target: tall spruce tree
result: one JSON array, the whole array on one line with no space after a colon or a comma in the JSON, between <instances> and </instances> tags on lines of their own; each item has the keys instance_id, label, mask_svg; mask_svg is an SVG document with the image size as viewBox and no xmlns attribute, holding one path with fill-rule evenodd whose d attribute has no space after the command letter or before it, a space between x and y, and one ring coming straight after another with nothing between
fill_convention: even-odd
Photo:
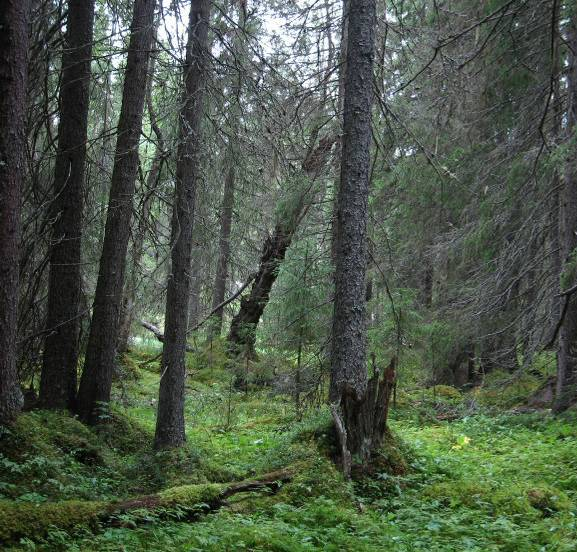
<instances>
[{"instance_id":1,"label":"tall spruce tree","mask_svg":"<svg viewBox=\"0 0 577 552\"><path fill-rule=\"evenodd\" d=\"M341 444L343 471L350 476L352 458L357 457L363 465L369 461L374 450L381 445L386 433L386 416L391 380L391 372L380 382L378 372L368 381L366 329L366 306L367 229L371 138L371 110L373 98L373 67L376 18L376 2L372 0L359 0L348 5L347 56L344 84L344 107L341 172L338 195L335 261L335 289L332 340L330 396L333 416Z\"/></svg>"},{"instance_id":2,"label":"tall spruce tree","mask_svg":"<svg viewBox=\"0 0 577 552\"><path fill-rule=\"evenodd\" d=\"M210 12L210 0L193 0L190 9L184 79L183 106L180 115L179 145L177 155L176 181L173 208L171 246L171 270L168 281L166 305L164 342L161 366L162 379L160 383L155 442L156 448L176 447L185 442L184 406L184 391L186 374L185 359L191 277L192 236L194 221L196 193L200 170L201 126L203 115L203 100L208 58L208 32Z\"/></svg>"},{"instance_id":3,"label":"tall spruce tree","mask_svg":"<svg viewBox=\"0 0 577 552\"><path fill-rule=\"evenodd\" d=\"M47 319L46 324L47 334L44 351L40 385L40 403L47 408L72 408L76 397L79 330L80 322L79 318L81 291L81 246L87 135L94 13L94 0L70 0L68 4L66 37L62 57L62 72L59 101L58 149L55 163L53 193L50 209L52 229L48 291Z\"/></svg>"},{"instance_id":4,"label":"tall spruce tree","mask_svg":"<svg viewBox=\"0 0 577 552\"><path fill-rule=\"evenodd\" d=\"M27 62L30 2L26 0L5 0L0 10L0 101L0 424L10 421L18 412L23 404L17 372L17 336L19 277L20 215L21 191L25 174L24 153L26 149L25 128L26 87L27 83Z\"/></svg>"},{"instance_id":5,"label":"tall spruce tree","mask_svg":"<svg viewBox=\"0 0 577 552\"><path fill-rule=\"evenodd\" d=\"M574 151L577 128L577 15L573 13L568 25L567 33L568 55L567 88L567 139L571 147L568 151L562 181L560 196L559 214L561 251L564 263L561 275L562 293L575 286L577 279L577 271L575 255L577 250L577 156ZM557 379L556 394L553 410L558 413L567 409L577 398L577 295L573 292L567 298L562 323L559 330Z\"/></svg>"},{"instance_id":6,"label":"tall spruce tree","mask_svg":"<svg viewBox=\"0 0 577 552\"><path fill-rule=\"evenodd\" d=\"M109 402L116 354L122 293L133 200L138 167L138 147L142 125L151 43L154 32L154 18L155 0L136 0L134 4L124 81L122 103L117 130L117 140L108 207L105 232L85 361L78 394L76 409L81 418L88 423L97 423L100 418L100 407Z\"/></svg>"}]
</instances>

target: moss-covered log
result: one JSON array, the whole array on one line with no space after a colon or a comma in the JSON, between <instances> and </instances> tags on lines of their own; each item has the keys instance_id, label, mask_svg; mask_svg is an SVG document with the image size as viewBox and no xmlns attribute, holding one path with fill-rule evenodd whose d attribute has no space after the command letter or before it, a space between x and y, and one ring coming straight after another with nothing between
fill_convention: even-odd
<instances>
[{"instance_id":1,"label":"moss-covered log","mask_svg":"<svg viewBox=\"0 0 577 552\"><path fill-rule=\"evenodd\" d=\"M24 537L34 540L43 538L53 529L70 531L80 527L94 531L100 527L126 525L126 514L134 514L128 525L137 525L139 521L149 520L151 513L161 518L195 519L203 513L216 510L226 504L226 499L236 494L267 489L274 492L284 483L292 479L292 472L281 470L266 474L257 479L227 484L218 484L214 483L187 485L170 488L153 495L142 496L122 501L104 502L73 500L38 504L8 501L0 501L0 545L14 543Z\"/></svg>"}]
</instances>

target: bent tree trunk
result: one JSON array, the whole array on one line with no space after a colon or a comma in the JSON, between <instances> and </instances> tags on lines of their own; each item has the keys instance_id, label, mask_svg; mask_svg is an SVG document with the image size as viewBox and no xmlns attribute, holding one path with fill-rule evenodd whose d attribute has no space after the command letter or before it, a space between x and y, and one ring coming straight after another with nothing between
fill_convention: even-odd
<instances>
[{"instance_id":1,"label":"bent tree trunk","mask_svg":"<svg viewBox=\"0 0 577 552\"><path fill-rule=\"evenodd\" d=\"M62 77L59 102L60 118L52 202L50 208L50 217L53 221L49 271L48 302L46 327L48 334L45 343L40 385L40 402L44 408L73 408L76 395L79 328L79 308L81 293L81 244L84 183L88 118L94 12L94 0L75 0L68 3L66 40L62 57Z\"/></svg>"},{"instance_id":2,"label":"bent tree trunk","mask_svg":"<svg viewBox=\"0 0 577 552\"><path fill-rule=\"evenodd\" d=\"M344 88L344 113L340 188L338 192L334 310L333 317L330 398L333 417L341 445L344 475L349 476L353 457L363 464L368 462L374 450L380 446L386 434L386 416L389 396L394 378L394 360L382 381L378 372L368 381L366 357L366 308L365 304L367 253L367 227L371 136L371 115L376 0L359 0L350 4L348 17L347 58Z\"/></svg>"},{"instance_id":3,"label":"bent tree trunk","mask_svg":"<svg viewBox=\"0 0 577 552\"><path fill-rule=\"evenodd\" d=\"M10 420L18 413L22 405L22 397L17 374L17 315L19 275L20 209L21 188L24 172L26 86L27 78L28 20L30 4L28 0L5 0L0 10L0 102L0 425Z\"/></svg>"},{"instance_id":4,"label":"bent tree trunk","mask_svg":"<svg viewBox=\"0 0 577 552\"><path fill-rule=\"evenodd\" d=\"M308 207L313 191L314 181L325 162L336 140L334 136L326 136L319 140L318 146L309 150L302 164L302 169L305 176L305 185L296 198L288 215L276 224L273 234L267 237L264 243L258 270L248 297L242 297L239 311L233 318L227 339L229 351L232 356L247 355L250 359L255 357L256 332L260 319L269 300L271 289L278 276L278 270L283 261L300 222ZM313 138L318 133L314 131Z\"/></svg>"},{"instance_id":5,"label":"bent tree trunk","mask_svg":"<svg viewBox=\"0 0 577 552\"><path fill-rule=\"evenodd\" d=\"M560 234L561 250L564 261L563 271L560 278L562 290L573 286L577 280L574 253L577 247L577 156L575 152L575 132L577 128L577 15L573 15L568 29L569 61L567 84L568 88L568 100L567 123L568 138L573 144L569 150L563 177L563 187L560 192ZM564 411L577 399L577 293L568 297L568 303L558 337L558 360L556 396L552 410L557 413Z\"/></svg>"},{"instance_id":6,"label":"bent tree trunk","mask_svg":"<svg viewBox=\"0 0 577 552\"><path fill-rule=\"evenodd\" d=\"M93 307L93 312L84 368L79 389L76 408L79 415L85 422L93 424L99 421L99 409L110 401L113 370L115 362L120 310L133 200L138 164L138 145L141 131L154 17L155 0L135 0L124 82L122 103L117 132L117 139L103 247Z\"/></svg>"},{"instance_id":7,"label":"bent tree trunk","mask_svg":"<svg viewBox=\"0 0 577 552\"><path fill-rule=\"evenodd\" d=\"M178 447L185 442L184 408L185 358L191 276L192 237L197 183L199 175L199 156L201 144L201 129L206 68L208 57L208 28L210 13L210 0L193 0L190 11L184 82L184 94L179 133L179 143L176 173L176 183L172 223L171 271L168 282L165 317L165 330L161 369L162 376L160 384L158 410L155 438L155 448Z\"/></svg>"}]
</instances>

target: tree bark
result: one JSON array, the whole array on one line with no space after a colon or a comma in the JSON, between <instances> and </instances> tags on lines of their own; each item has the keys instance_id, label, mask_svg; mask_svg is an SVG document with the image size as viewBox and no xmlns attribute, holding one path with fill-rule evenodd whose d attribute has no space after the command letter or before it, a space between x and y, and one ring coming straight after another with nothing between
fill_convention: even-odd
<instances>
[{"instance_id":1,"label":"tree bark","mask_svg":"<svg viewBox=\"0 0 577 552\"><path fill-rule=\"evenodd\" d=\"M350 476L351 458L358 458L361 464L368 462L374 450L381 444L386 432L386 409L392 381L389 387L375 375L369 385L366 359L366 307L365 302L367 255L367 232L371 131L371 115L376 7L375 0L359 0L348 5L347 61L344 88L344 111L340 187L338 195L335 271L335 293L333 318L330 399L343 454L343 468L346 476ZM395 375L393 365L388 377Z\"/></svg>"},{"instance_id":2,"label":"tree bark","mask_svg":"<svg viewBox=\"0 0 577 552\"><path fill-rule=\"evenodd\" d=\"M230 241L234 203L235 181L236 172L233 146L230 143L227 154L227 162L229 166L225 180L223 197L221 211L221 222L219 240L219 252L214 285L212 302L213 308L222 303L225 297L230 257ZM209 330L210 338L220 337L222 331L223 315L224 310L222 308L216 310ZM235 138L231 135L231 141Z\"/></svg>"},{"instance_id":3,"label":"tree bark","mask_svg":"<svg viewBox=\"0 0 577 552\"><path fill-rule=\"evenodd\" d=\"M232 122L229 129L230 134L225 157L225 163L228 167L225 178L220 220L219 251L214 284L212 302L213 309L224 301L230 260L230 241L234 204L236 172L236 164L238 155L237 146L239 126L241 114L240 103L242 88L242 75L239 67L238 72L231 84L232 91L231 105L229 109ZM233 55L237 65L243 56L243 33L245 32L246 16L245 6L240 6L239 11L239 28L236 32L233 44ZM216 309L209 331L209 340L220 336L222 331L223 317L223 309Z\"/></svg>"},{"instance_id":4,"label":"tree bark","mask_svg":"<svg viewBox=\"0 0 577 552\"><path fill-rule=\"evenodd\" d=\"M50 217L53 221L49 268L48 301L46 326L48 333L44 349L39 398L40 404L46 408L73 408L76 395L79 327L79 308L81 293L81 246L87 135L94 13L94 0L69 0L68 5L67 29L62 61L62 73L59 103L59 118L58 148L56 156L53 197L50 207Z\"/></svg>"},{"instance_id":5,"label":"tree bark","mask_svg":"<svg viewBox=\"0 0 577 552\"><path fill-rule=\"evenodd\" d=\"M29 18L30 0L5 0L0 11L0 103L0 424L6 423L15 417L21 408L23 401L17 374L17 317L19 277L20 213L21 191L24 175L24 153L26 149L25 120Z\"/></svg>"},{"instance_id":6,"label":"tree bark","mask_svg":"<svg viewBox=\"0 0 577 552\"><path fill-rule=\"evenodd\" d=\"M210 13L210 0L193 0L190 11L185 72L185 83L176 174L176 183L172 223L171 273L168 281L165 322L165 337L161 368L163 375L160 384L158 410L155 439L155 448L162 448L179 446L185 442L184 408L185 358L191 271L192 240L197 182L199 175L199 154L201 146L201 124L203 116L203 99L208 57L208 29Z\"/></svg>"},{"instance_id":7,"label":"tree bark","mask_svg":"<svg viewBox=\"0 0 577 552\"><path fill-rule=\"evenodd\" d=\"M152 128L156 134L157 142L154 155L150 169L146 179L145 196L143 200L136 234L133 239L131 267L129 276L127 280L123 294L117 351L122 353L127 351L131 328L134 318L136 295L138 284L138 275L144 250L144 241L154 193L158 186L163 163L165 156L165 143L164 136L158 125L156 114L152 101L152 81L154 74L154 57L150 64L148 90L146 102Z\"/></svg>"},{"instance_id":8,"label":"tree bark","mask_svg":"<svg viewBox=\"0 0 577 552\"><path fill-rule=\"evenodd\" d=\"M561 251L564 264L561 280L565 280L566 287L571 287L577 279L577 267L575 267L575 253L577 246L577 157L574 152L575 132L577 128L577 16L573 15L568 26L568 69L567 82L568 92L567 125L568 140L574 145L569 151L563 177L563 187L560 191L560 219ZM567 409L577 398L577 295L573 294L568 298L569 304L559 331L558 344L558 359L556 393L552 411L559 413Z\"/></svg>"},{"instance_id":9,"label":"tree bark","mask_svg":"<svg viewBox=\"0 0 577 552\"><path fill-rule=\"evenodd\" d=\"M124 82L122 103L117 132L117 140L103 247L93 307L92 321L88 341L85 364L77 399L77 412L84 421L93 424L99 422L99 408L109 402L115 361L119 319L133 199L138 166L138 147L141 130L151 43L154 27L154 16L155 0L135 0Z\"/></svg>"}]
</instances>

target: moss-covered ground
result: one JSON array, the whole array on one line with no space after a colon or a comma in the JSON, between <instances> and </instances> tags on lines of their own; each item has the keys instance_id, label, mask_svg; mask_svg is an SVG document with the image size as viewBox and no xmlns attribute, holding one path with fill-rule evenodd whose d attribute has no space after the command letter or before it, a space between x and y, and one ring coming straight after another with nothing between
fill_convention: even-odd
<instances>
[{"instance_id":1,"label":"moss-covered ground","mask_svg":"<svg viewBox=\"0 0 577 552\"><path fill-rule=\"evenodd\" d=\"M114 405L107 424L97 430L88 429L67 414L38 411L22 414L16 425L0 434L0 540L8 550L204 551L267 550L295 552L313 550L342 551L577 551L577 418L572 414L556 419L543 411L521 414L496 408L479 406L479 397L446 387L400 395L391 422L394 440L382 453L369 475L348 484L330 460L332 442L329 417L324 409L310 411L297 423L292 402L267 390L234 391L227 372L190 359L191 375L187 388L188 443L178 451L154 452L151 448L159 377L155 363L145 364L146 356L134 355L127 360L126 379L115 386ZM295 476L276 493L265 491L236 495L221 509L204 515L203 505L225 484L280 469L289 469ZM158 498L154 507L115 511L113 505L150 494ZM199 515L191 518L190 509L198 508Z\"/></svg>"}]
</instances>

